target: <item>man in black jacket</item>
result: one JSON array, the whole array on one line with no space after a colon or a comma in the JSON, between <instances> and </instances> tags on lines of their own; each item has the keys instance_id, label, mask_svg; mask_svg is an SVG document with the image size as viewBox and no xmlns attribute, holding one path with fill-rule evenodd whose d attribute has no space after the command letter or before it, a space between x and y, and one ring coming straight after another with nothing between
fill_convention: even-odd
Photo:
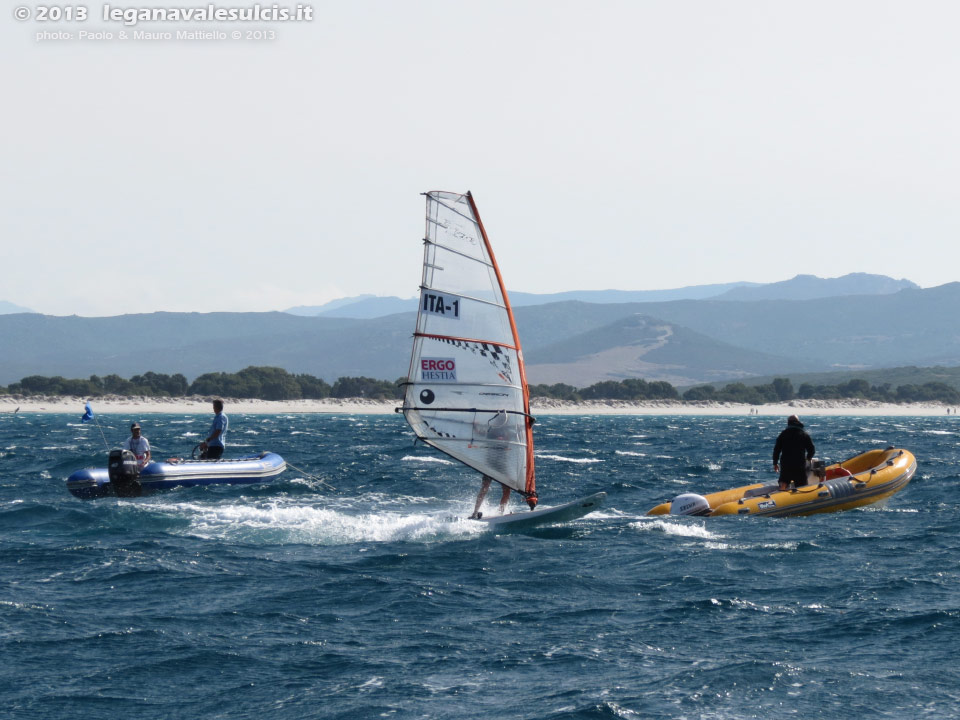
<instances>
[{"instance_id":1,"label":"man in black jacket","mask_svg":"<svg viewBox=\"0 0 960 720\"><path fill-rule=\"evenodd\" d=\"M807 474L806 465L808 461L812 460L815 452L815 447L812 440L797 416L792 414L787 421L787 427L778 435L773 452L773 468L775 472L779 472L779 485L781 490L787 490L792 481L797 487L807 485Z\"/></svg>"}]
</instances>

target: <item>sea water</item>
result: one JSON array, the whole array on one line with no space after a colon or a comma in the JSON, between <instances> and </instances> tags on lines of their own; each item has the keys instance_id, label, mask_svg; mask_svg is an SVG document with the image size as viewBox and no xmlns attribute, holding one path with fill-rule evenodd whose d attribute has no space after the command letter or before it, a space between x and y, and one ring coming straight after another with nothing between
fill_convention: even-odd
<instances>
[{"instance_id":1,"label":"sea water","mask_svg":"<svg viewBox=\"0 0 960 720\"><path fill-rule=\"evenodd\" d=\"M0 718L530 718L957 718L960 678L953 661L960 646L960 521L957 493L960 470L960 420L954 417L804 417L822 459L837 461L871 448L899 445L915 453L919 470L911 483L883 507L789 519L646 517L647 509L682 492L705 492L772 479L771 451L782 417L542 416L536 426L538 483L543 506L606 490L606 507L572 524L496 536L464 518L480 485L476 474L417 444L400 416L232 414L227 456L272 449L295 466L270 484L179 489L142 498L82 501L67 494L64 480L76 468L105 464L106 447L124 440L131 419L139 420L157 458L188 454L208 429L209 417L176 415L98 416L99 427L76 416L0 414Z\"/></svg>"}]
</instances>

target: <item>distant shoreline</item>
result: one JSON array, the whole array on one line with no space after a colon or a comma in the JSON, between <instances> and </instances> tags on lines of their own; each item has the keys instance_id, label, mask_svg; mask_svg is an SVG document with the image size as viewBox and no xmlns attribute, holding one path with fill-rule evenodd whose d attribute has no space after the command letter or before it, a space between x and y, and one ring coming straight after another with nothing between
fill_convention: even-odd
<instances>
[{"instance_id":1,"label":"distant shoreline","mask_svg":"<svg viewBox=\"0 0 960 720\"><path fill-rule=\"evenodd\" d=\"M918 403L898 404L861 400L797 400L786 403L758 405L718 402L689 403L663 400L632 402L613 400L599 400L572 402L535 398L531 403L531 413L535 415L729 415L786 416L790 414L844 416L942 416L952 415L959 409L940 403ZM64 397L30 397L0 396L0 414L13 413L18 407L20 413L74 413L83 415L85 403L89 401L96 414L116 414L132 417L151 414L201 414L212 413L209 399L104 396L92 398ZM226 412L256 414L289 414L312 413L337 414L393 414L401 404L399 400L339 399L274 401L224 398Z\"/></svg>"}]
</instances>

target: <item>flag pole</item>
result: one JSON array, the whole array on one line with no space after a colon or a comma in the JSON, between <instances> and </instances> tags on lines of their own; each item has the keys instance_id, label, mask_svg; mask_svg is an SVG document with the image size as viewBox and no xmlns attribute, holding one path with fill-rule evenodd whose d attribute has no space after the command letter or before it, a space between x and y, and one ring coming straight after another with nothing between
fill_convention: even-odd
<instances>
[{"instance_id":1,"label":"flag pole","mask_svg":"<svg viewBox=\"0 0 960 720\"><path fill-rule=\"evenodd\" d=\"M106 449L109 453L110 449L98 420L90 405L89 400L85 405L85 413L81 418L82 423L93 419L100 433Z\"/></svg>"}]
</instances>

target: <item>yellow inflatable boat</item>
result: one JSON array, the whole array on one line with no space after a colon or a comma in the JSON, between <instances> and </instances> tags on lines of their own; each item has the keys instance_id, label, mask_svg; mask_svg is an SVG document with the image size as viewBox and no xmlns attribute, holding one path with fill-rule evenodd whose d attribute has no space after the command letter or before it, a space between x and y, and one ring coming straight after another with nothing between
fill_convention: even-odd
<instances>
[{"instance_id":1,"label":"yellow inflatable boat","mask_svg":"<svg viewBox=\"0 0 960 720\"><path fill-rule=\"evenodd\" d=\"M754 515L780 517L842 511L875 503L891 496L906 486L916 471L916 458L907 450L891 448L872 450L849 459L812 472L808 485L781 491L777 483L749 485L703 496L692 493L683 494L650 510L647 515L662 515L666 514L708 516L733 515Z\"/></svg>"}]
</instances>

